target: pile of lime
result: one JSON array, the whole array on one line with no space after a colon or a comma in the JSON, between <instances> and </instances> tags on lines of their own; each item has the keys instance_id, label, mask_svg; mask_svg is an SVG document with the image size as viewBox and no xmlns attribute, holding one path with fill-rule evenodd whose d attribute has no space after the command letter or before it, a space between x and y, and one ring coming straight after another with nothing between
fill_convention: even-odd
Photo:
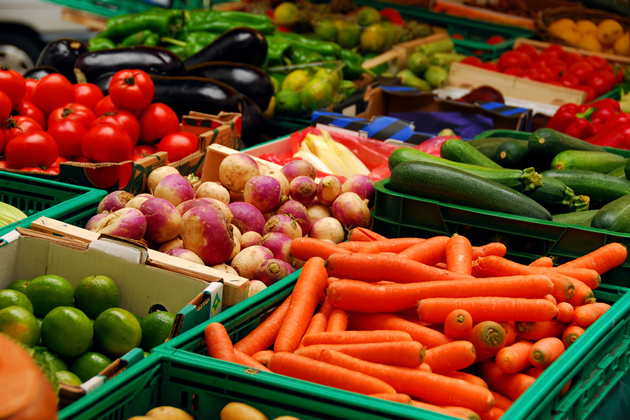
<instances>
[{"instance_id":1,"label":"pile of lime","mask_svg":"<svg viewBox=\"0 0 630 420\"><path fill-rule=\"evenodd\" d=\"M271 73L270 76L276 90L276 110L279 114L291 116L298 116L330 105L339 101L343 98L343 79L341 73L331 68L320 66L314 66L301 69L294 70L287 74Z\"/></svg>"},{"instance_id":2,"label":"pile of lime","mask_svg":"<svg viewBox=\"0 0 630 420\"><path fill-rule=\"evenodd\" d=\"M71 385L80 385L99 373L116 359L136 347L141 347L146 353L168 339L176 315L166 312L154 312L143 318L119 307L119 291L115 282L107 276L97 275L84 278L75 287L65 278L55 275L44 275L31 280L23 279L11 283L7 289L0 290L0 332L27 346L42 350L45 357L54 368L58 381Z\"/></svg>"}]
</instances>

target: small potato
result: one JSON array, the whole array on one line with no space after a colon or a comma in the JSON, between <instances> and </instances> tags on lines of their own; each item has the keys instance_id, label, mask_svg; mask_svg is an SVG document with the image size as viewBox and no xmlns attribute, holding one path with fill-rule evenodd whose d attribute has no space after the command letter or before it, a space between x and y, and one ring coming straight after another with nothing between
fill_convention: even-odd
<instances>
[{"instance_id":1,"label":"small potato","mask_svg":"<svg viewBox=\"0 0 630 420\"><path fill-rule=\"evenodd\" d=\"M222 410L220 414L221 420L268 420L264 414L258 410L246 404L241 403L237 402L231 402L225 406Z\"/></svg>"},{"instance_id":2,"label":"small potato","mask_svg":"<svg viewBox=\"0 0 630 420\"><path fill-rule=\"evenodd\" d=\"M195 420L189 414L182 410L174 407L166 406L162 406L153 409L146 413L146 417L154 419L163 420Z\"/></svg>"}]
</instances>

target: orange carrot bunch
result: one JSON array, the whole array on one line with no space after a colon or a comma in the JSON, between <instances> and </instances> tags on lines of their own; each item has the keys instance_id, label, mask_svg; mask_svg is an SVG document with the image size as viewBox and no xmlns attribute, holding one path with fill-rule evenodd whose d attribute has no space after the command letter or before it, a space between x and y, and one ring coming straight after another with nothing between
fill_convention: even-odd
<instances>
[{"instance_id":1,"label":"orange carrot bunch","mask_svg":"<svg viewBox=\"0 0 630 420\"><path fill-rule=\"evenodd\" d=\"M475 248L464 236L388 239L365 228L351 230L348 243L335 245L309 238L295 239L291 247L291 252L306 261L292 293L270 316L248 335L233 345L224 326L215 323L209 324L205 333L209 356L254 368L461 418L499 419L528 388L573 343L611 307L607 304L596 302L592 290L599 286L602 274L625 261L627 254L624 245L613 243L566 264L554 267L552 258L543 257L526 266L505 258L506 247L498 242Z\"/></svg>"}]
</instances>

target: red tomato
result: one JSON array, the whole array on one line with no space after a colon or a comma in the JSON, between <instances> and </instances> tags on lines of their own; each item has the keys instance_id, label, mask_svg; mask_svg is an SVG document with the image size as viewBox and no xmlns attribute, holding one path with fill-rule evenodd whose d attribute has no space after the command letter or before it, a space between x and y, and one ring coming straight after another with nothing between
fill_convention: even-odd
<instances>
[{"instance_id":1,"label":"red tomato","mask_svg":"<svg viewBox=\"0 0 630 420\"><path fill-rule=\"evenodd\" d=\"M563 57L564 53L565 53L563 49L560 45L556 44L551 44L542 52L546 53L549 53L556 56L556 58L559 58Z\"/></svg>"},{"instance_id":2,"label":"red tomato","mask_svg":"<svg viewBox=\"0 0 630 420\"><path fill-rule=\"evenodd\" d=\"M88 132L85 136L82 145L82 154L92 162L101 163L119 163L124 161L131 160L133 153L133 142L129 135L122 129L109 125L97 125Z\"/></svg>"},{"instance_id":3,"label":"red tomato","mask_svg":"<svg viewBox=\"0 0 630 420\"><path fill-rule=\"evenodd\" d=\"M584 60L578 61L571 65L569 69L569 73L577 77L581 84L585 84L588 79L589 75L593 72L593 68L590 63Z\"/></svg>"},{"instance_id":4,"label":"red tomato","mask_svg":"<svg viewBox=\"0 0 630 420\"><path fill-rule=\"evenodd\" d=\"M0 168L5 169L9 168L8 167L7 162L3 160L0 160Z\"/></svg>"},{"instance_id":5,"label":"red tomato","mask_svg":"<svg viewBox=\"0 0 630 420\"><path fill-rule=\"evenodd\" d=\"M610 64L605 59L601 57L596 55L588 56L585 60L591 64L594 69L597 70L601 70L608 66Z\"/></svg>"},{"instance_id":6,"label":"red tomato","mask_svg":"<svg viewBox=\"0 0 630 420\"><path fill-rule=\"evenodd\" d=\"M9 97L4 93L0 91L0 121L4 121L5 120L10 116L12 109L12 103Z\"/></svg>"},{"instance_id":7,"label":"red tomato","mask_svg":"<svg viewBox=\"0 0 630 420\"><path fill-rule=\"evenodd\" d=\"M2 154L4 146L4 135L1 130L0 133L0 154Z\"/></svg>"},{"instance_id":8,"label":"red tomato","mask_svg":"<svg viewBox=\"0 0 630 420\"><path fill-rule=\"evenodd\" d=\"M615 74L616 79L616 83L624 83L625 81L625 76L622 68L618 68Z\"/></svg>"},{"instance_id":9,"label":"red tomato","mask_svg":"<svg viewBox=\"0 0 630 420\"><path fill-rule=\"evenodd\" d=\"M536 62L538 62L542 63L546 65L550 62L555 60L559 60L557 56L548 52L543 52L537 56Z\"/></svg>"},{"instance_id":10,"label":"red tomato","mask_svg":"<svg viewBox=\"0 0 630 420\"><path fill-rule=\"evenodd\" d=\"M459 34L453 34L449 36L453 39L461 40L465 39L463 35Z\"/></svg>"},{"instance_id":11,"label":"red tomato","mask_svg":"<svg viewBox=\"0 0 630 420\"><path fill-rule=\"evenodd\" d=\"M492 35L494 36L489 37L486 42L489 45L494 45L499 44L505 41L505 38L501 36L497 35Z\"/></svg>"},{"instance_id":12,"label":"red tomato","mask_svg":"<svg viewBox=\"0 0 630 420\"><path fill-rule=\"evenodd\" d=\"M22 115L30 117L34 119L42 128L46 127L47 123L46 119L41 111L35 105L30 102L26 100L21 100L13 104L13 109L18 115Z\"/></svg>"},{"instance_id":13,"label":"red tomato","mask_svg":"<svg viewBox=\"0 0 630 420\"><path fill-rule=\"evenodd\" d=\"M166 136L162 139L158 145L157 151L160 152L164 151L168 153L168 160L171 162L175 162L184 158L197 151L199 147L199 140L197 135L185 132L180 132L176 133L173 133Z\"/></svg>"},{"instance_id":14,"label":"red tomato","mask_svg":"<svg viewBox=\"0 0 630 420\"><path fill-rule=\"evenodd\" d=\"M5 139L5 143L7 143L14 138L20 136L24 134L30 133L38 131L43 131L43 129L35 120L30 117L26 116L16 116L5 121L1 128Z\"/></svg>"},{"instance_id":15,"label":"red tomato","mask_svg":"<svg viewBox=\"0 0 630 420\"><path fill-rule=\"evenodd\" d=\"M0 91L6 94L12 102L16 102L24 97L26 89L25 81L22 75L6 66L0 66Z\"/></svg>"},{"instance_id":16,"label":"red tomato","mask_svg":"<svg viewBox=\"0 0 630 420\"><path fill-rule=\"evenodd\" d=\"M107 112L92 122L89 128L91 129L98 125L111 125L125 131L130 137L135 145L138 141L140 134L140 126L137 117L132 112L124 110L119 110L112 112Z\"/></svg>"},{"instance_id":17,"label":"red tomato","mask_svg":"<svg viewBox=\"0 0 630 420\"><path fill-rule=\"evenodd\" d=\"M42 131L37 131L18 136L11 140L6 146L5 151L5 155L9 168L18 169L26 167L41 166L50 166L55 162L58 156L58 146L54 139L48 134Z\"/></svg>"},{"instance_id":18,"label":"red tomato","mask_svg":"<svg viewBox=\"0 0 630 420\"><path fill-rule=\"evenodd\" d=\"M58 168L60 167L60 163L69 161L67 159L61 156L59 156L56 160L49 168Z\"/></svg>"},{"instance_id":19,"label":"red tomato","mask_svg":"<svg viewBox=\"0 0 630 420\"><path fill-rule=\"evenodd\" d=\"M75 98L74 89L72 85L65 76L58 74L50 74L39 80L32 93L32 102L47 116L54 110L67 104L73 102Z\"/></svg>"},{"instance_id":20,"label":"red tomato","mask_svg":"<svg viewBox=\"0 0 630 420\"><path fill-rule=\"evenodd\" d=\"M84 163L89 163L90 161L85 156L81 155L77 156L76 156L70 161Z\"/></svg>"},{"instance_id":21,"label":"red tomato","mask_svg":"<svg viewBox=\"0 0 630 420\"><path fill-rule=\"evenodd\" d=\"M179 119L173 110L165 104L155 103L150 105L141 112L138 119L140 124L140 139L143 143L152 144L159 140L168 134L179 132Z\"/></svg>"},{"instance_id":22,"label":"red tomato","mask_svg":"<svg viewBox=\"0 0 630 420\"><path fill-rule=\"evenodd\" d=\"M564 86L570 88L574 88L580 85L580 81L576 77L572 75L567 73L560 77L559 82Z\"/></svg>"},{"instance_id":23,"label":"red tomato","mask_svg":"<svg viewBox=\"0 0 630 420\"><path fill-rule=\"evenodd\" d=\"M45 172L42 168L38 167L26 167L18 169L21 171L30 172L34 172L43 173Z\"/></svg>"},{"instance_id":24,"label":"red tomato","mask_svg":"<svg viewBox=\"0 0 630 420\"><path fill-rule=\"evenodd\" d=\"M157 148L155 146L149 145L142 145L142 144L134 147L133 152L135 154L147 154L145 155L153 154L157 152Z\"/></svg>"},{"instance_id":25,"label":"red tomato","mask_svg":"<svg viewBox=\"0 0 630 420\"><path fill-rule=\"evenodd\" d=\"M502 71L510 67L517 67L524 68L530 65L530 59L528 55L524 53L517 51L508 51L502 55L499 59L498 66Z\"/></svg>"},{"instance_id":26,"label":"red tomato","mask_svg":"<svg viewBox=\"0 0 630 420\"><path fill-rule=\"evenodd\" d=\"M80 122L74 120L64 119L63 120L55 122L48 128L47 133L53 137L57 143L59 148L59 155L68 158L82 154L82 143L84 138L88 131Z\"/></svg>"},{"instance_id":27,"label":"red tomato","mask_svg":"<svg viewBox=\"0 0 630 420\"><path fill-rule=\"evenodd\" d=\"M27 78L25 80L25 90L24 99L32 102L32 92L38 81L38 80Z\"/></svg>"},{"instance_id":28,"label":"red tomato","mask_svg":"<svg viewBox=\"0 0 630 420\"><path fill-rule=\"evenodd\" d=\"M551 81L557 80L557 74L556 74L551 70L547 68L542 67L538 69L539 77L539 81L546 83L553 82Z\"/></svg>"},{"instance_id":29,"label":"red tomato","mask_svg":"<svg viewBox=\"0 0 630 420\"><path fill-rule=\"evenodd\" d=\"M525 54L529 56L532 62L536 60L538 56L538 53L536 49L532 46L528 44L523 44L514 49L514 50Z\"/></svg>"},{"instance_id":30,"label":"red tomato","mask_svg":"<svg viewBox=\"0 0 630 420\"><path fill-rule=\"evenodd\" d=\"M141 110L148 106L153 99L154 93L154 84L148 74L141 70L121 70L114 75L109 84L109 93L112 103L120 109L124 109L136 112Z\"/></svg>"},{"instance_id":31,"label":"red tomato","mask_svg":"<svg viewBox=\"0 0 630 420\"><path fill-rule=\"evenodd\" d=\"M58 175L60 170L60 168L58 167L50 167L42 172L54 175Z\"/></svg>"},{"instance_id":32,"label":"red tomato","mask_svg":"<svg viewBox=\"0 0 630 420\"><path fill-rule=\"evenodd\" d=\"M87 129L89 129L91 124L96 118L91 109L84 105L77 103L68 103L62 107L55 109L50 115L48 119L48 125L51 126L54 122L66 119L73 120L81 123Z\"/></svg>"},{"instance_id":33,"label":"red tomato","mask_svg":"<svg viewBox=\"0 0 630 420\"><path fill-rule=\"evenodd\" d=\"M484 68L484 69L496 72L500 72L499 66L495 63L489 62L482 64L482 68Z\"/></svg>"},{"instance_id":34,"label":"red tomato","mask_svg":"<svg viewBox=\"0 0 630 420\"><path fill-rule=\"evenodd\" d=\"M470 56L465 58L460 61L461 63L478 67L480 67L484 64L483 63L478 57Z\"/></svg>"},{"instance_id":35,"label":"red tomato","mask_svg":"<svg viewBox=\"0 0 630 420\"><path fill-rule=\"evenodd\" d=\"M560 82L557 80L553 80L549 82L546 83L553 85L564 87L564 85Z\"/></svg>"},{"instance_id":36,"label":"red tomato","mask_svg":"<svg viewBox=\"0 0 630 420\"><path fill-rule=\"evenodd\" d=\"M566 65L563 61L556 59L547 62L546 65L549 69L554 74L556 78L559 77L564 74L567 70Z\"/></svg>"},{"instance_id":37,"label":"red tomato","mask_svg":"<svg viewBox=\"0 0 630 420\"><path fill-rule=\"evenodd\" d=\"M523 71L523 69L519 67L510 67L503 70L504 75L505 74L516 76L520 76Z\"/></svg>"},{"instance_id":38,"label":"red tomato","mask_svg":"<svg viewBox=\"0 0 630 420\"><path fill-rule=\"evenodd\" d=\"M145 158L146 156L147 158L147 154L141 153L136 153L132 156L131 160L135 162Z\"/></svg>"},{"instance_id":39,"label":"red tomato","mask_svg":"<svg viewBox=\"0 0 630 420\"><path fill-rule=\"evenodd\" d=\"M527 79L534 80L538 81L540 78L539 70L535 68L528 68L530 69L526 69L521 73L520 77Z\"/></svg>"},{"instance_id":40,"label":"red tomato","mask_svg":"<svg viewBox=\"0 0 630 420\"><path fill-rule=\"evenodd\" d=\"M593 71L589 76L586 85L591 87L594 90L596 98L613 89L616 81L615 76L609 73L600 71Z\"/></svg>"},{"instance_id":41,"label":"red tomato","mask_svg":"<svg viewBox=\"0 0 630 420\"><path fill-rule=\"evenodd\" d=\"M103 92L96 85L89 83L74 84L75 99L74 102L82 104L94 110L96 105L100 101L104 98Z\"/></svg>"},{"instance_id":42,"label":"red tomato","mask_svg":"<svg viewBox=\"0 0 630 420\"><path fill-rule=\"evenodd\" d=\"M565 53L561 58L567 65L569 67L574 63L578 61L583 60L584 58L581 54L573 52L565 52Z\"/></svg>"},{"instance_id":43,"label":"red tomato","mask_svg":"<svg viewBox=\"0 0 630 420\"><path fill-rule=\"evenodd\" d=\"M583 91L586 93L586 97L585 102L587 102L587 103L591 101L595 98L595 93L593 89L589 86L584 85L580 85L576 87L575 88L575 89Z\"/></svg>"},{"instance_id":44,"label":"red tomato","mask_svg":"<svg viewBox=\"0 0 630 420\"><path fill-rule=\"evenodd\" d=\"M106 96L95 105L94 111L95 115L100 116L104 114L106 112L113 112L118 110L118 109L111 101L111 100L110 95Z\"/></svg>"}]
</instances>

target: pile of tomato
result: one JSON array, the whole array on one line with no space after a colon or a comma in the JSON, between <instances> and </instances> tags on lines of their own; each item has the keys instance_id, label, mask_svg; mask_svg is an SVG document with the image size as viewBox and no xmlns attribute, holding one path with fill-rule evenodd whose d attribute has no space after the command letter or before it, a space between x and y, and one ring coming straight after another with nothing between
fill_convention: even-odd
<instances>
[{"instance_id":1,"label":"pile of tomato","mask_svg":"<svg viewBox=\"0 0 630 420\"><path fill-rule=\"evenodd\" d=\"M516 48L503 54L497 62L483 63L478 57L466 57L462 63L471 65L506 74L555 85L584 91L588 102L614 89L616 84L624 82L624 70L611 64L603 58L597 55L585 56L578 53L566 51L559 45L555 44L550 45L540 53L532 46L528 44L522 44Z\"/></svg>"},{"instance_id":2,"label":"pile of tomato","mask_svg":"<svg viewBox=\"0 0 630 420\"><path fill-rule=\"evenodd\" d=\"M131 160L136 161L159 151L167 151L169 161L174 162L184 158L198 150L198 137L192 134L179 131L179 120L172 108L160 103L151 103L154 95L154 86L150 77L142 70L124 70L115 74L109 86L109 95L105 96L96 85L88 83L72 85L62 74L50 74L38 80L24 78L18 73L6 67L0 68L0 167L25 171L58 174L62 162L118 163Z\"/></svg>"}]
</instances>

